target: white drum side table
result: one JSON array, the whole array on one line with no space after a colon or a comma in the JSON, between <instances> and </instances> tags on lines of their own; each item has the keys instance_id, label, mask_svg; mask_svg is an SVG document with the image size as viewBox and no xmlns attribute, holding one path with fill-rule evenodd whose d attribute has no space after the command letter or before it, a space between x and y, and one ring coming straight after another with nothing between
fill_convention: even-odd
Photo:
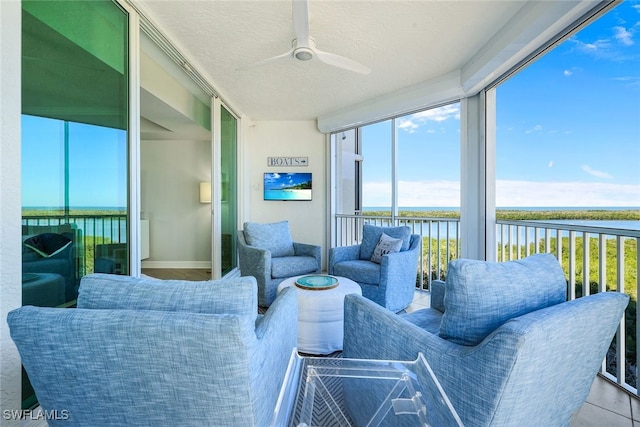
<instances>
[{"instance_id":1,"label":"white drum side table","mask_svg":"<svg viewBox=\"0 0 640 427\"><path fill-rule=\"evenodd\" d=\"M296 280L302 276L297 276L283 280L278 287L278 292L287 287L292 286L296 288L298 304L298 350L303 353L323 355L332 353L343 348L344 296L351 293L362 294L360 286L355 282L345 277L335 276L340 284L334 288L322 290L306 290L295 285Z\"/></svg>"}]
</instances>

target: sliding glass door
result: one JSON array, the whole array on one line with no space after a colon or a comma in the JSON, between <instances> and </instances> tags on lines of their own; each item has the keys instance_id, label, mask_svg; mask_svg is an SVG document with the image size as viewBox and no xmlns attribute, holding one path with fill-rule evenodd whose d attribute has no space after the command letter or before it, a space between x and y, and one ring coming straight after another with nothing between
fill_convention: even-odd
<instances>
[{"instance_id":1,"label":"sliding glass door","mask_svg":"<svg viewBox=\"0 0 640 427\"><path fill-rule=\"evenodd\" d=\"M128 14L115 3L108 1L22 1L22 239L23 305L74 307L80 280L83 275L97 271L125 274L129 272L128 255L128 184ZM37 402L25 375L23 389L23 408L31 407Z\"/></svg>"}]
</instances>

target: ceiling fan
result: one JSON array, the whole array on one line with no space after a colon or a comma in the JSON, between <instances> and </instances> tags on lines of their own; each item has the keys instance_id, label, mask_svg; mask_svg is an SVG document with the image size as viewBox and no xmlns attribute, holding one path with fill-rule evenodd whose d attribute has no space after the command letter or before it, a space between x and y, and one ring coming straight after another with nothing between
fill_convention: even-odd
<instances>
[{"instance_id":1,"label":"ceiling fan","mask_svg":"<svg viewBox=\"0 0 640 427\"><path fill-rule=\"evenodd\" d=\"M242 68L246 69L258 67L284 58L289 57L295 60L306 61L316 58L326 64L362 74L369 74L371 69L355 61L335 54L322 51L316 48L315 41L309 34L309 23L308 0L293 0L293 19L294 29L296 37L291 42L292 46L290 50L280 55L275 56L250 65Z\"/></svg>"}]
</instances>

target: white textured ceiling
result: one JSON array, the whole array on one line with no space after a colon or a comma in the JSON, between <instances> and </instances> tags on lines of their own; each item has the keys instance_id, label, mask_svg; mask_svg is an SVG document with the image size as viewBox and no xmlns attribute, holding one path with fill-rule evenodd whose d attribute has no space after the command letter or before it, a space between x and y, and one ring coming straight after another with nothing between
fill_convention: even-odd
<instances>
[{"instance_id":1,"label":"white textured ceiling","mask_svg":"<svg viewBox=\"0 0 640 427\"><path fill-rule=\"evenodd\" d=\"M367 76L326 65L315 59L303 62L288 58L256 68L236 71L240 67L286 52L290 47L294 35L291 0L257 1L231 0L169 1L143 0L134 2L157 27L167 36L192 64L215 88L234 110L254 120L309 120L357 104L365 103L400 90L468 67L475 55L490 48L493 39L528 2L524 1L416 1L394 0L361 1L309 0L310 32L318 49L350 58L367 66L373 71Z\"/></svg>"}]
</instances>

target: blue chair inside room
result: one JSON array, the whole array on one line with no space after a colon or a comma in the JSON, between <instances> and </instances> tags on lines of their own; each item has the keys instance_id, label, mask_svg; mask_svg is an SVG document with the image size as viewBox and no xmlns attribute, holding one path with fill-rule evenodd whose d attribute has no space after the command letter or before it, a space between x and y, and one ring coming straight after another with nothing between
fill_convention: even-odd
<instances>
[{"instance_id":1,"label":"blue chair inside room","mask_svg":"<svg viewBox=\"0 0 640 427\"><path fill-rule=\"evenodd\" d=\"M407 226L397 227L382 227L366 224L363 227L361 244L355 245L331 248L329 252L328 273L332 275L346 277L358 283L361 287L363 296L394 312L402 310L412 302L416 285L417 271L422 242L421 236L411 233L411 229Z\"/></svg>"},{"instance_id":2,"label":"blue chair inside room","mask_svg":"<svg viewBox=\"0 0 640 427\"><path fill-rule=\"evenodd\" d=\"M26 292L27 296L25 303L31 302L35 305L41 305L54 306L75 300L77 296L78 283L76 279L77 273L74 234L70 232L57 233L47 232L31 236L23 236L25 239L22 246L22 272L25 277L34 277L33 282L28 284ZM63 289L61 297L51 295L44 304L35 302L43 299L42 295L32 295L28 286L43 280L40 279L53 275L59 276L63 283ZM45 293L52 293L51 289L47 290L39 289Z\"/></svg>"},{"instance_id":3,"label":"blue chair inside room","mask_svg":"<svg viewBox=\"0 0 640 427\"><path fill-rule=\"evenodd\" d=\"M572 416L583 404L611 343L629 300L627 295L615 292L603 292L566 302L567 282L555 255L537 254L520 260L500 263L461 259L450 262L445 283L434 281L431 296L431 307L406 314L396 315L357 295L348 295L345 300L344 357L353 358L395 360L413 360L422 352L465 426L568 426ZM351 404L350 409L357 424L360 413L358 404Z\"/></svg>"},{"instance_id":4,"label":"blue chair inside room","mask_svg":"<svg viewBox=\"0 0 640 427\"><path fill-rule=\"evenodd\" d=\"M66 425L104 427L123 426L264 426L270 423L289 359L297 339L297 303L294 289L284 289L264 316L257 314L257 284L253 277L196 282L133 278L119 275L93 274L83 278L79 289L78 308L71 309L25 306L9 312L8 321L11 336L17 347L42 410L61 415L56 419L48 420L49 426Z\"/></svg>"},{"instance_id":5,"label":"blue chair inside room","mask_svg":"<svg viewBox=\"0 0 640 427\"><path fill-rule=\"evenodd\" d=\"M252 276L256 278L258 286L258 304L262 307L269 307L276 297L278 285L287 278L306 274L321 272L321 247L316 245L294 242L291 235L288 220L274 223L266 223L244 222L244 230L239 230L237 234L239 267L241 276Z\"/></svg>"}]
</instances>

